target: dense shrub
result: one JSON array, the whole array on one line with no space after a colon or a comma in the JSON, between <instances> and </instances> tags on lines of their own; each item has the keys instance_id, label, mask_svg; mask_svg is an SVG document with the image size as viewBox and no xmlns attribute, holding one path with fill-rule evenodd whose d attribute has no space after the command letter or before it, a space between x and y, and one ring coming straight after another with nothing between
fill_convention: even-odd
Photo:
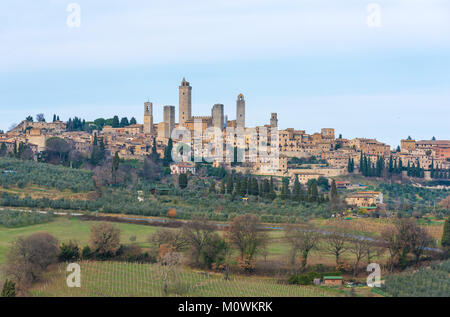
<instances>
[{"instance_id":1,"label":"dense shrub","mask_svg":"<svg viewBox=\"0 0 450 317\"><path fill-rule=\"evenodd\" d=\"M313 271L311 271L306 273L298 275L293 274L295 275L290 276L289 281L288 279L289 284L306 285L312 285L315 278L323 279L325 275L326 276L341 276L341 273L337 271L333 272L329 272L321 273Z\"/></svg>"},{"instance_id":2,"label":"dense shrub","mask_svg":"<svg viewBox=\"0 0 450 317\"><path fill-rule=\"evenodd\" d=\"M64 262L68 262L78 260L80 256L80 251L79 247L77 243L73 241L70 241L66 243L62 243L60 247L60 252L58 257L59 261Z\"/></svg>"}]
</instances>

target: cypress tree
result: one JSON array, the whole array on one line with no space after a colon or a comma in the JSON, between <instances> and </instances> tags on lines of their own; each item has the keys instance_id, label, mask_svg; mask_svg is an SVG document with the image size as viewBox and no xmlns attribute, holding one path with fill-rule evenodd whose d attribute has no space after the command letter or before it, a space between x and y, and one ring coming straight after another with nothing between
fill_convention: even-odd
<instances>
[{"instance_id":1,"label":"cypress tree","mask_svg":"<svg viewBox=\"0 0 450 317\"><path fill-rule=\"evenodd\" d=\"M220 192L221 194L225 194L226 189L226 185L225 178L223 178L221 182Z\"/></svg>"},{"instance_id":2,"label":"cypress tree","mask_svg":"<svg viewBox=\"0 0 450 317\"><path fill-rule=\"evenodd\" d=\"M209 193L216 193L216 186L214 180L212 180L210 184L209 191Z\"/></svg>"},{"instance_id":3,"label":"cypress tree","mask_svg":"<svg viewBox=\"0 0 450 317\"><path fill-rule=\"evenodd\" d=\"M450 248L450 215L445 221L443 233L441 241L441 245L445 248L447 249Z\"/></svg>"},{"instance_id":4,"label":"cypress tree","mask_svg":"<svg viewBox=\"0 0 450 317\"><path fill-rule=\"evenodd\" d=\"M16 286L14 282L8 279L6 279L3 285L2 291L1 293L1 297L16 297Z\"/></svg>"},{"instance_id":5,"label":"cypress tree","mask_svg":"<svg viewBox=\"0 0 450 317\"><path fill-rule=\"evenodd\" d=\"M117 178L117 170L119 169L120 159L118 153L119 152L115 152L115 154L112 163L112 174L113 184L116 184Z\"/></svg>"}]
</instances>

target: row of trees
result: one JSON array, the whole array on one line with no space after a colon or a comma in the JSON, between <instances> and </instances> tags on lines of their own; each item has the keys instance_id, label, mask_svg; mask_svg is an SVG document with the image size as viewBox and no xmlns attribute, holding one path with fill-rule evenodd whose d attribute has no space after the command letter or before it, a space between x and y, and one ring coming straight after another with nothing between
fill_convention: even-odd
<instances>
[{"instance_id":1,"label":"row of trees","mask_svg":"<svg viewBox=\"0 0 450 317\"><path fill-rule=\"evenodd\" d=\"M424 178L425 172L425 168L421 166L419 161L412 163L408 160L408 165L404 167L402 160L394 158L391 155L387 164L384 156L378 156L375 162L372 161L370 157L361 152L359 171L361 174L367 177L387 177L400 174L404 171L406 171L408 176L411 177ZM431 166L429 168L432 178L441 179L450 179L450 170L437 167L433 161ZM348 158L347 169L348 173L353 173L355 169L354 158Z\"/></svg>"},{"instance_id":2,"label":"row of trees","mask_svg":"<svg viewBox=\"0 0 450 317\"><path fill-rule=\"evenodd\" d=\"M289 183L290 182L289 178L283 178L279 196L277 194L273 179L272 177L261 180L251 175L243 175L234 173L222 179L219 189L217 191L215 182L213 179L210 184L209 192L212 193L228 194L234 196L239 196L243 197L250 196L258 196L273 200L278 196L283 200L291 200L299 202L316 202L320 203L328 201L328 196L319 192L319 182L316 180L309 181L306 186L306 190L305 191L296 176L292 189Z\"/></svg>"},{"instance_id":3,"label":"row of trees","mask_svg":"<svg viewBox=\"0 0 450 317\"><path fill-rule=\"evenodd\" d=\"M88 122L84 119L78 118L79 117L69 118L66 124L67 128L67 131L91 131L94 129L102 130L104 126L108 125L114 128L126 127L132 125L137 124L137 120L133 117L129 120L127 117L119 118L117 115L112 118L107 119L101 118L96 119L92 122ZM59 120L59 117L56 117L56 120ZM55 122L55 116L54 119Z\"/></svg>"},{"instance_id":4,"label":"row of trees","mask_svg":"<svg viewBox=\"0 0 450 317\"><path fill-rule=\"evenodd\" d=\"M168 253L178 253L185 252L188 256L187 260L191 266L218 270L225 272L224 273L227 280L231 263L236 263L244 271L248 273L253 271L255 266L256 255L266 248L268 241L268 235L263 229L258 216L247 214L235 218L227 229L222 237L217 231L217 226L206 221L197 219L187 223L179 230L173 230L163 229L150 236L148 240L158 248L159 252L159 258L166 258ZM237 253L237 258L232 258L233 250Z\"/></svg>"},{"instance_id":5,"label":"row of trees","mask_svg":"<svg viewBox=\"0 0 450 317\"><path fill-rule=\"evenodd\" d=\"M427 231L418 225L412 219L400 219L395 222L395 224L384 230L379 238L372 238L364 235L365 229L362 225L356 225L340 220L335 220L325 234L321 230L311 227L289 227L286 233L286 238L291 246L291 264L295 265L297 256L299 253L301 262L299 269L303 271L307 264L308 255L315 250L321 250L330 253L335 257L336 267L340 267L343 254L347 253L352 254L354 259L353 268L353 273L355 277L358 273L358 269L361 262L365 257L370 264L374 257L378 257L387 251L389 256L388 265L391 272L396 265L405 268L409 263L408 255L412 255L414 259L413 263L418 264L427 249L434 246L434 241Z\"/></svg>"}]
</instances>

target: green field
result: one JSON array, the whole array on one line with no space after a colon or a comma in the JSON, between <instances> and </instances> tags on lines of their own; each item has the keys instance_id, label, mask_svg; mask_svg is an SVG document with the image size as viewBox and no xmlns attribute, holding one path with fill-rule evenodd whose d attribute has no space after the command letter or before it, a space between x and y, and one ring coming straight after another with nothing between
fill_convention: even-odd
<instances>
[{"instance_id":1,"label":"green field","mask_svg":"<svg viewBox=\"0 0 450 317\"><path fill-rule=\"evenodd\" d=\"M10 247L11 242L21 236L26 236L38 232L47 232L53 235L61 241L76 240L83 246L88 243L90 232L90 227L97 222L89 221L83 221L76 219L64 217L57 217L53 222L16 228L7 228L3 226L0 226L0 267L6 262L6 256ZM121 229L121 241L125 244L130 243L129 237L136 236L136 242L142 247L149 247L149 245L146 241L149 235L157 230L157 227L120 223L114 224Z\"/></svg>"},{"instance_id":2,"label":"green field","mask_svg":"<svg viewBox=\"0 0 450 317\"><path fill-rule=\"evenodd\" d=\"M43 296L50 297L55 296L100 297L128 296L139 297L144 296L149 297L164 296L161 275L161 267L157 264L141 264L117 262L81 262L81 288L69 288L66 283L67 273L63 264L52 270L46 277L47 282L35 285L29 293L32 296ZM180 268L170 276L168 286L169 296L193 296L200 297L204 296L217 297L308 297L343 296L342 291L314 286L302 286L281 284L272 278L232 276L230 281L224 281L222 274L205 274L191 270Z\"/></svg>"}]
</instances>

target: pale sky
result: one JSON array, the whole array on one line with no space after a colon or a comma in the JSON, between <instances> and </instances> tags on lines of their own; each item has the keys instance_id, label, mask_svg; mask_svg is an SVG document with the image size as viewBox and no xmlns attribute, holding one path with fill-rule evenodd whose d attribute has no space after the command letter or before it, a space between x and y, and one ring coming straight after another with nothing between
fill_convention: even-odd
<instances>
[{"instance_id":1,"label":"pale sky","mask_svg":"<svg viewBox=\"0 0 450 317\"><path fill-rule=\"evenodd\" d=\"M75 115L90 120L100 117L134 116L142 123L143 103L148 99L154 103L154 115L157 122L162 120L162 105L178 105L178 86L184 76L193 86L193 115L209 115L212 104L223 103L229 119L235 119L235 102L239 92L245 95L248 126L268 124L271 112L277 112L281 129L291 127L313 133L324 127L333 127L345 137L374 137L395 146L408 135L418 139L450 139L450 0L397 0L375 1L349 0L207 0L122 1L2 0L0 4L0 129L6 130L26 117L43 112L49 120L56 112L64 121ZM80 5L80 27L69 28L67 7L72 2ZM381 27L368 27L369 3L379 4Z\"/></svg>"}]
</instances>

